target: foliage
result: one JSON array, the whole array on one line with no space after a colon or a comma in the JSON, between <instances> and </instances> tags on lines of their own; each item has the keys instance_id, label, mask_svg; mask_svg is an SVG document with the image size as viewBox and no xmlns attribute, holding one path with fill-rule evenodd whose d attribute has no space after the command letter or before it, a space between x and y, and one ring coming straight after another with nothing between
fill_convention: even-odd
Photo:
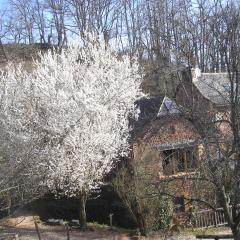
<instances>
[{"instance_id":1,"label":"foliage","mask_svg":"<svg viewBox=\"0 0 240 240\"><path fill-rule=\"evenodd\" d=\"M156 231L161 230L166 230L170 228L171 226L173 211L173 204L172 199L164 196L159 196L158 199L154 199L155 201L155 203L152 210L153 212L153 218L154 220L152 224L152 230Z\"/></svg>"},{"instance_id":2,"label":"foliage","mask_svg":"<svg viewBox=\"0 0 240 240\"><path fill-rule=\"evenodd\" d=\"M141 77L139 73L137 61L131 60L126 55L119 59L117 55L104 45L100 44L93 36L88 42L76 42L60 52L55 50L39 56L39 60L35 60L35 68L31 74L22 70L21 66L15 67L10 64L5 72L1 72L0 91L1 91L0 126L4 134L1 157L6 157L6 168L1 174L2 179L6 180L3 175L8 171L15 173L17 167L19 171L14 176L18 182L22 175L25 183L32 185L24 190L30 191L41 186L68 196L77 196L83 189L86 193L97 188L101 183L103 176L108 173L119 156L125 156L128 152L129 125L128 120L129 115L135 116L134 101L142 95L140 89Z\"/></svg>"},{"instance_id":3,"label":"foliage","mask_svg":"<svg viewBox=\"0 0 240 240\"><path fill-rule=\"evenodd\" d=\"M45 146L43 154L47 160L49 174L47 184L52 189L63 190L65 194L72 196L78 194L79 190L84 189L87 191L96 188L99 184L102 178L111 168L114 159L127 154L128 150L128 117L130 113L134 113L134 100L141 95L139 88L140 82L140 77L138 73L138 66L136 62L131 63L128 57L124 57L120 60L108 49L93 41L83 48L79 45L71 45L68 49L64 50L59 54L55 52L46 54L41 56L41 60L36 62L36 69L33 74L35 75L34 82L36 104L38 105L38 124L42 132L46 132L45 137Z\"/></svg>"}]
</instances>

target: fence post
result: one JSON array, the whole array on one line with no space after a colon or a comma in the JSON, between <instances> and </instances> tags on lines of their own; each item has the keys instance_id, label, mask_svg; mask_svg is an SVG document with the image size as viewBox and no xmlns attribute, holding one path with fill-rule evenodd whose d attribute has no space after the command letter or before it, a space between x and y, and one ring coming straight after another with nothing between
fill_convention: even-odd
<instances>
[{"instance_id":1,"label":"fence post","mask_svg":"<svg viewBox=\"0 0 240 240\"><path fill-rule=\"evenodd\" d=\"M112 218L113 214L111 213L109 214L110 226L111 231L113 229Z\"/></svg>"},{"instance_id":2,"label":"fence post","mask_svg":"<svg viewBox=\"0 0 240 240\"><path fill-rule=\"evenodd\" d=\"M71 240L70 239L69 227L67 223L66 222L65 227L67 235L67 240Z\"/></svg>"},{"instance_id":3,"label":"fence post","mask_svg":"<svg viewBox=\"0 0 240 240\"><path fill-rule=\"evenodd\" d=\"M217 216L217 212L215 210L214 215L215 219L214 223L215 221L215 227L218 227L218 221Z\"/></svg>"},{"instance_id":4,"label":"fence post","mask_svg":"<svg viewBox=\"0 0 240 240\"><path fill-rule=\"evenodd\" d=\"M35 219L34 220L35 227L38 237L39 240L42 240L41 237L39 230L38 225Z\"/></svg>"},{"instance_id":5,"label":"fence post","mask_svg":"<svg viewBox=\"0 0 240 240\"><path fill-rule=\"evenodd\" d=\"M198 227L198 218L196 217L198 217L196 212L195 211L194 216L195 220L194 218L195 226L197 229Z\"/></svg>"}]
</instances>

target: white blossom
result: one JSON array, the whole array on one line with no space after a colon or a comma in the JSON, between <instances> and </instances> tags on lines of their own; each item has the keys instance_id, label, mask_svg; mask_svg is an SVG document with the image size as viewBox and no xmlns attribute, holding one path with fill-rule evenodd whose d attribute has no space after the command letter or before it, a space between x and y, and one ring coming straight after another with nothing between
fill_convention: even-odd
<instances>
[{"instance_id":1,"label":"white blossom","mask_svg":"<svg viewBox=\"0 0 240 240\"><path fill-rule=\"evenodd\" d=\"M29 171L37 175L42 175L41 184L45 184L53 191L57 191L69 196L73 196L83 189L88 192L100 185L104 176L112 169L114 162L121 156L128 154L129 146L129 115L137 115L134 106L135 100L143 95L140 90L141 79L136 59L131 61L127 56L120 57L100 44L89 43L83 47L75 43L60 52L53 51L40 55L39 60L35 61L35 67L32 73L28 73L19 68L15 71L13 66L9 66L8 71L2 74L0 86L1 98L4 102L1 106L1 120L8 129L8 133L26 143L32 154L24 155L27 162L31 162Z\"/></svg>"}]
</instances>

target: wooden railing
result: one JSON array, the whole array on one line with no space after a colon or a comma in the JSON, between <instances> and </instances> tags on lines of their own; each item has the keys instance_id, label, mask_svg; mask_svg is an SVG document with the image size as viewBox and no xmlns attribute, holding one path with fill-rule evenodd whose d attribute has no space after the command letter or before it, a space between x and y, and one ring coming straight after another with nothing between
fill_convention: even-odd
<instances>
[{"instance_id":1,"label":"wooden railing","mask_svg":"<svg viewBox=\"0 0 240 240\"><path fill-rule=\"evenodd\" d=\"M224 213L223 208L217 208L215 211L211 209L202 210L194 213L194 220L195 224L194 224L196 228L200 228L217 227L227 225L227 221ZM229 206L229 210L231 216L232 214L232 206ZM240 211L240 205L237 206L237 209L239 213Z\"/></svg>"}]
</instances>

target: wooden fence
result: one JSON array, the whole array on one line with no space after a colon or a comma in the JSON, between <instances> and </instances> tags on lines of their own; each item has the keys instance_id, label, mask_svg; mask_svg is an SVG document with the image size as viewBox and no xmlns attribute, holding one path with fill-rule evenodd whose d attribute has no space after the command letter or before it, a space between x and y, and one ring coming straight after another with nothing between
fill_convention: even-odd
<instances>
[{"instance_id":1,"label":"wooden fence","mask_svg":"<svg viewBox=\"0 0 240 240\"><path fill-rule=\"evenodd\" d=\"M223 209L224 208L217 208L215 211L211 209L202 210L194 213L194 220L195 224L194 224L196 228L203 228L216 227L223 226L227 225L227 223ZM229 206L229 211L232 216L232 206ZM240 210L240 205L238 205L237 207L238 209L238 213Z\"/></svg>"}]
</instances>

